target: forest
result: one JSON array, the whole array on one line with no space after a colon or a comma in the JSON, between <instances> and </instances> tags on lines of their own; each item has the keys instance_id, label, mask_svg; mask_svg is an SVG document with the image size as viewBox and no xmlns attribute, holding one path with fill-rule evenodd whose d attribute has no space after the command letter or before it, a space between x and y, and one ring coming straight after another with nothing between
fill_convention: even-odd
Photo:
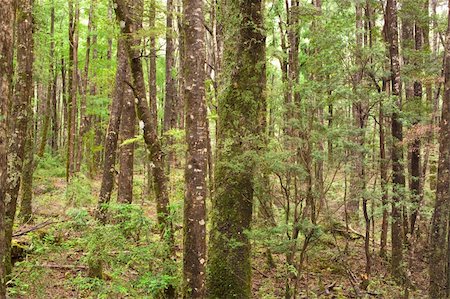
<instances>
[{"instance_id":1,"label":"forest","mask_svg":"<svg viewBox=\"0 0 450 299\"><path fill-rule=\"evenodd\" d=\"M279 298L450 298L450 0L0 0L0 298L208 298L212 299Z\"/></svg>"}]
</instances>

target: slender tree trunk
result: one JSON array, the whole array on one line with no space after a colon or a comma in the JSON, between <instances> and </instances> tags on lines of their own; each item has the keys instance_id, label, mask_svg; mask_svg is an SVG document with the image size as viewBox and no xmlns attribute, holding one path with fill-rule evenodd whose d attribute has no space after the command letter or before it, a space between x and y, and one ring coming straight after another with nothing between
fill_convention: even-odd
<instances>
[{"instance_id":1,"label":"slender tree trunk","mask_svg":"<svg viewBox=\"0 0 450 299\"><path fill-rule=\"evenodd\" d=\"M58 115L58 104L57 89L57 85L58 79L57 73L53 68L52 73L53 83L52 87L51 110L52 131L51 146L53 154L56 154L58 147L59 126ZM55 11L54 3L51 9L50 25L51 27L50 31L51 39L50 46L52 55L52 60L54 63L55 34L54 35Z\"/></svg>"},{"instance_id":2,"label":"slender tree trunk","mask_svg":"<svg viewBox=\"0 0 450 299\"><path fill-rule=\"evenodd\" d=\"M163 134L166 134L170 130L176 128L176 102L177 96L176 77L174 73L175 63L175 29L173 25L174 4L172 0L167 0L166 33L166 50L165 55L166 61L165 77L166 75L165 88L164 115L163 122ZM173 164L174 158L174 154L172 149L169 149L168 154L168 164L169 168ZM170 136L166 136L167 140L167 144L170 148L173 141Z\"/></svg>"},{"instance_id":3,"label":"slender tree trunk","mask_svg":"<svg viewBox=\"0 0 450 299\"><path fill-rule=\"evenodd\" d=\"M86 51L84 71L82 79L82 93L80 107L80 123L78 140L77 147L75 171L78 172L80 171L81 165L83 158L83 150L84 136L87 132L88 126L88 117L86 114L86 109L87 103L86 103L88 91L89 67L90 63L91 43L91 34L94 24L93 15L96 5L96 0L91 0L89 12L88 25L88 30L86 40Z\"/></svg>"},{"instance_id":4,"label":"slender tree trunk","mask_svg":"<svg viewBox=\"0 0 450 299\"><path fill-rule=\"evenodd\" d=\"M6 279L5 262L7 249L5 235L6 221L6 205L5 198L6 194L7 170L7 151L8 147L7 124L7 117L8 107L11 101L11 94L13 70L13 37L15 13L14 0L0 0L0 115L2 116L0 119L0 299L6 298Z\"/></svg>"},{"instance_id":5,"label":"slender tree trunk","mask_svg":"<svg viewBox=\"0 0 450 299\"><path fill-rule=\"evenodd\" d=\"M397 0L388 0L386 7L387 26L389 46L392 88L392 94L396 99L395 105L397 111L393 112L391 118L392 136L393 138L391 151L392 167L392 182L393 186L392 205L392 225L391 229L392 249L392 275L399 281L403 281L404 272L402 267L403 261L403 248L402 205L401 201L404 195L405 179L403 166L402 131L402 125L398 111L401 111L401 90L400 67L400 62L398 42L397 9Z\"/></svg>"},{"instance_id":6,"label":"slender tree trunk","mask_svg":"<svg viewBox=\"0 0 450 299\"><path fill-rule=\"evenodd\" d=\"M183 31L185 51L183 64L184 94L186 106L186 140L188 147L187 151L185 172L186 188L186 195L184 205L184 233L183 260L184 298L205 298L205 288L206 238L206 208L207 186L206 182L207 170L207 128L207 119L205 87L205 61L206 57L205 32L202 0L183 0Z\"/></svg>"},{"instance_id":7,"label":"slender tree trunk","mask_svg":"<svg viewBox=\"0 0 450 299\"><path fill-rule=\"evenodd\" d=\"M447 254L447 246L449 213L450 195L449 187L450 177L450 11L447 17L449 17L445 44L445 61L444 66L445 90L443 99L442 112L439 134L439 150L438 173L435 208L432 221L431 234L429 270L430 280L429 294L430 298L447 298L448 284L446 267L449 257ZM448 1L448 6L450 10L450 2Z\"/></svg>"},{"instance_id":8,"label":"slender tree trunk","mask_svg":"<svg viewBox=\"0 0 450 299\"><path fill-rule=\"evenodd\" d=\"M77 101L78 79L78 30L79 12L80 12L78 0L69 0L69 71L69 84L68 113L67 117L68 123L68 137L66 173L66 179L68 182L75 172L76 168L75 161L77 117Z\"/></svg>"},{"instance_id":9,"label":"slender tree trunk","mask_svg":"<svg viewBox=\"0 0 450 299\"><path fill-rule=\"evenodd\" d=\"M412 52L414 48L414 20L412 20L411 15L408 10L413 6L411 0L405 0L402 6L402 33L401 37L402 49L403 64L407 66L413 63ZM417 160L419 157L417 151L414 150L414 143L408 146L409 178L409 185L411 192L411 202L414 203L416 194L416 187L414 178L412 172L416 170L415 167L419 165ZM405 88L405 98L406 102L410 103L415 101L414 94L415 96L414 83L405 76L403 81ZM408 223L408 216L406 207L402 206L403 216L403 229L405 241L408 244L407 235L410 230Z\"/></svg>"},{"instance_id":10,"label":"slender tree trunk","mask_svg":"<svg viewBox=\"0 0 450 299\"><path fill-rule=\"evenodd\" d=\"M413 236L418 215L420 201L420 197L422 193L421 170L421 142L420 138L415 138L410 146L411 158L410 162L411 174L410 187L411 191L412 207L410 215L410 226L409 231L412 237ZM423 43L423 32L422 25L417 21L415 25L415 50L420 56L420 51L422 51ZM420 105L422 102L422 96L423 94L421 81L417 80L414 83L414 100L415 104ZM413 126L418 126L421 117L420 112L413 121ZM419 62L415 62L416 67Z\"/></svg>"},{"instance_id":11,"label":"slender tree trunk","mask_svg":"<svg viewBox=\"0 0 450 299\"><path fill-rule=\"evenodd\" d=\"M228 75L229 85L224 86L223 96L219 98L218 149L215 170L215 194L212 205L212 223L208 256L209 268L207 282L208 298L251 298L251 278L250 243L245 231L250 229L253 204L253 180L256 160L252 159L250 154L255 155L260 139L263 111L265 111L265 36L263 26L263 6L261 0L244 1L235 0L222 2L224 26L224 69L223 76Z\"/></svg>"},{"instance_id":12,"label":"slender tree trunk","mask_svg":"<svg viewBox=\"0 0 450 299\"><path fill-rule=\"evenodd\" d=\"M156 128L152 126L152 118L149 106L146 100L146 96L144 76L142 67L140 54L133 46L135 41L131 34L141 27L135 24L131 9L132 2L128 0L115 0L116 14L119 22L125 25L121 27L121 32L127 36L126 43L126 47L131 66L131 71L133 79L133 90L136 101L137 115L143 127L144 140L150 153L151 159L153 163L153 167L155 195L157 199L157 205L158 221L161 227L162 235L170 238L169 243L173 245L173 231L172 224L169 218L169 196L167 188L167 183L168 179L164 169L163 154L159 140L157 136L157 132Z\"/></svg>"},{"instance_id":13,"label":"slender tree trunk","mask_svg":"<svg viewBox=\"0 0 450 299\"><path fill-rule=\"evenodd\" d=\"M50 55L48 87L47 90L47 95L44 110L44 115L43 124L41 130L41 138L38 152L38 156L41 157L44 155L45 149L47 142L48 131L50 126L50 122L52 119L52 109L54 101L54 94L56 94L56 83L54 67L54 55L55 51L54 32L54 23L55 17L54 12L54 8L53 6L51 11L50 32L51 37L50 46Z\"/></svg>"},{"instance_id":14,"label":"slender tree trunk","mask_svg":"<svg viewBox=\"0 0 450 299\"><path fill-rule=\"evenodd\" d=\"M153 128L158 128L157 109L157 94L156 73L157 69L156 62L156 54L157 56L156 47L156 39L153 34L150 38L150 45L149 68L149 72L148 76L149 80L148 85L149 83L149 97L151 117L151 123ZM155 26L156 12L156 7L155 0L151 0L149 15L149 25L151 29Z\"/></svg>"},{"instance_id":15,"label":"slender tree trunk","mask_svg":"<svg viewBox=\"0 0 450 299\"><path fill-rule=\"evenodd\" d=\"M387 171L388 163L386 159L385 140L384 115L384 111L383 104L380 100L379 117L379 133L380 155L380 181L382 193L381 197L382 205L383 212L382 219L380 242L380 256L387 257L386 251L388 230L389 223L388 222L389 213L388 208L388 187L387 189L388 178ZM386 83L387 88L386 90L387 92L390 84Z\"/></svg>"},{"instance_id":16,"label":"slender tree trunk","mask_svg":"<svg viewBox=\"0 0 450 299\"><path fill-rule=\"evenodd\" d=\"M134 159L134 142L119 146L119 157L120 167L118 177L118 202L125 203L132 203L133 199L133 181ZM133 92L129 86L125 84L124 89L125 87L124 95L122 113L120 125L120 136L123 143L125 140L133 138L135 134L136 120L135 106ZM131 75L128 71L126 81L131 83ZM125 57L126 53L124 53Z\"/></svg>"},{"instance_id":17,"label":"slender tree trunk","mask_svg":"<svg viewBox=\"0 0 450 299\"><path fill-rule=\"evenodd\" d=\"M27 134L28 116L28 107L31 103L33 87L32 75L33 71L33 65L32 4L31 0L18 0L17 28L18 32L17 41L17 72L18 80L15 88L9 124L8 171L6 194L6 227L5 232L6 238L7 254L5 259L6 267L6 273L10 274L12 269L11 258L11 243L13 226L16 212L18 194L20 186L20 180L23 164L25 143Z\"/></svg>"},{"instance_id":18,"label":"slender tree trunk","mask_svg":"<svg viewBox=\"0 0 450 299\"><path fill-rule=\"evenodd\" d=\"M118 62L116 74L116 84L113 98L113 102L110 109L110 117L108 129L105 141L105 154L104 158L102 180L99 199L99 205L97 214L97 218L104 222L106 221L106 208L104 205L109 204L114 183L114 178L116 171L115 166L117 145L118 139L124 100L125 96L125 82L129 73L129 66L125 43L123 39L118 39L117 56Z\"/></svg>"}]
</instances>

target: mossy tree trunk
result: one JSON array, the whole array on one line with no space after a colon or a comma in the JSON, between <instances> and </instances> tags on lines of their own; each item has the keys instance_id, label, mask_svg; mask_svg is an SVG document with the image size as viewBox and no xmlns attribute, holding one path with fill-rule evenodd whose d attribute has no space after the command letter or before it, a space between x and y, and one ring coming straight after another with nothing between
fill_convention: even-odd
<instances>
[{"instance_id":1,"label":"mossy tree trunk","mask_svg":"<svg viewBox=\"0 0 450 299\"><path fill-rule=\"evenodd\" d=\"M6 206L5 202L7 173L7 116L8 106L10 102L10 93L12 85L13 65L13 33L15 14L14 5L12 0L0 0L0 262L0 299L6 298L6 275L4 262L6 250L5 230Z\"/></svg>"},{"instance_id":2,"label":"mossy tree trunk","mask_svg":"<svg viewBox=\"0 0 450 299\"><path fill-rule=\"evenodd\" d=\"M32 79L33 65L32 2L29 0L20 0L17 4L17 70L17 75L18 79L16 85L13 98L11 113L9 117L9 128L8 165L8 172L6 194L6 228L5 232L6 238L7 254L5 260L7 274L11 273L11 243L13 226L15 218L17 203L17 199L19 190L25 150L25 143L27 135L28 115L33 89Z\"/></svg>"},{"instance_id":3,"label":"mossy tree trunk","mask_svg":"<svg viewBox=\"0 0 450 299\"><path fill-rule=\"evenodd\" d=\"M222 95L219 99L218 108L218 145L214 179L215 179L215 192L212 205L211 230L208 258L207 297L212 298L251 298L251 276L250 243L247 235L252 218L254 179L256 156L264 141L260 138L265 108L265 38L263 24L263 10L262 1L258 0L245 1L241 0L233 0L221 2L222 20L228 20L224 24L224 62L222 70Z\"/></svg>"},{"instance_id":4,"label":"mossy tree trunk","mask_svg":"<svg viewBox=\"0 0 450 299\"><path fill-rule=\"evenodd\" d=\"M35 168L34 157L34 128L31 121L29 121L27 134L27 138L25 144L25 153L23 169L22 173L21 192L21 202L19 214L19 217L22 223L28 223L32 221L32 216L33 180L33 173ZM29 111L30 119L32 119L33 112L30 106Z\"/></svg>"},{"instance_id":5,"label":"mossy tree trunk","mask_svg":"<svg viewBox=\"0 0 450 299\"><path fill-rule=\"evenodd\" d=\"M391 151L392 167L392 182L393 186L392 203L392 225L391 229L392 249L392 273L395 279L402 282L404 277L403 264L403 241L402 204L402 199L404 194L405 180L403 164L403 151L402 142L403 140L402 125L399 113L402 107L401 96L400 62L399 51L398 27L397 12L397 0L388 0L386 6L386 17L387 27L386 25L388 39L390 58L392 96L396 97L395 105L395 109L391 117L391 133L393 138Z\"/></svg>"},{"instance_id":6,"label":"mossy tree trunk","mask_svg":"<svg viewBox=\"0 0 450 299\"><path fill-rule=\"evenodd\" d=\"M447 254L448 223L449 215L450 193L449 189L450 175L450 11L446 38L444 67L445 89L442 108L442 114L439 133L439 149L438 172L435 208L432 221L430 250L431 250L429 265L430 284L429 293L430 298L448 298L448 283L447 279L448 275L447 262L449 258ZM450 9L450 0L448 3Z\"/></svg>"}]
</instances>

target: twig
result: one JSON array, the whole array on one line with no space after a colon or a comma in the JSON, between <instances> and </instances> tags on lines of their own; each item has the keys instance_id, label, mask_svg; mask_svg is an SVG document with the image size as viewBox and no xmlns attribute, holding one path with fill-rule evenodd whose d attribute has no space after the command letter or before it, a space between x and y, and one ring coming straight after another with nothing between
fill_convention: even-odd
<instances>
[{"instance_id":1,"label":"twig","mask_svg":"<svg viewBox=\"0 0 450 299\"><path fill-rule=\"evenodd\" d=\"M269 276L264 273L254 266L252 266L252 269L256 271L264 277L267 278L269 278Z\"/></svg>"}]
</instances>

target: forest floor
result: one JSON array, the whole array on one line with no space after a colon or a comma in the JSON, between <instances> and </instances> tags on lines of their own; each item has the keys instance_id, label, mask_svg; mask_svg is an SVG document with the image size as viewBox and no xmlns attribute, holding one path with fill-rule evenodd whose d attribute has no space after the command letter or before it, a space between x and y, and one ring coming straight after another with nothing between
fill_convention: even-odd
<instances>
[{"instance_id":1,"label":"forest floor","mask_svg":"<svg viewBox=\"0 0 450 299\"><path fill-rule=\"evenodd\" d=\"M119 207L111 212L121 219L108 226L99 226L93 219L100 182L100 178L91 179L83 178L77 179L69 189L60 173L49 176L54 170L36 171L34 195L34 222L16 226L15 232L22 235L14 238L16 261L12 277L8 283L10 298L155 298L166 285L179 283L181 275L181 242L182 172L171 178L172 185L177 187L172 189L175 228L176 256L168 262L164 254L165 248L160 240L155 224L154 202L145 199L143 174L137 174L135 178L136 192L135 200L137 209ZM350 237L338 230L324 229L324 233L306 248L302 271L291 282L293 286L296 280L299 298L403 298L404 289L397 286L389 274L389 263L378 255L379 246L373 242L371 277L367 279L365 268L364 238L357 233L353 232ZM285 253L273 249L273 267L268 266L265 243L257 239L253 244L253 298L283 298L287 273L285 265ZM409 298L426 298L427 278L426 262L418 249L414 255L407 255L413 272L408 274L412 285L409 291ZM102 261L103 279L89 278L89 267L98 260ZM355 226L354 231L362 232L364 227ZM297 246L301 250L304 239L300 239Z\"/></svg>"}]
</instances>

